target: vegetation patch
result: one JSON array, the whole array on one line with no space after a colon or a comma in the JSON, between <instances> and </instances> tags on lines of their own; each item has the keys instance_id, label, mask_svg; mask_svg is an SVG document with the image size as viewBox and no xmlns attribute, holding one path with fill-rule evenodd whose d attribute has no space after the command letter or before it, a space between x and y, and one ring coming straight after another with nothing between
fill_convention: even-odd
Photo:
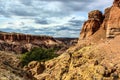
<instances>
[{"instance_id":1,"label":"vegetation patch","mask_svg":"<svg viewBox=\"0 0 120 80\"><path fill-rule=\"evenodd\" d=\"M50 49L38 48L34 48L29 52L25 52L27 53L22 54L21 58L21 62L22 66L24 66L28 64L29 62L34 61L46 61L54 58L55 57L59 56L56 54L55 53L56 50L54 48Z\"/></svg>"}]
</instances>

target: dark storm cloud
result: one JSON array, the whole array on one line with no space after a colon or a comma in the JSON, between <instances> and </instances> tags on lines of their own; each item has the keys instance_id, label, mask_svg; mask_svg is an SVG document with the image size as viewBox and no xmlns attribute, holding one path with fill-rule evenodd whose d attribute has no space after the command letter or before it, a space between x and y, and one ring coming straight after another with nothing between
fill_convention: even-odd
<instances>
[{"instance_id":1,"label":"dark storm cloud","mask_svg":"<svg viewBox=\"0 0 120 80\"><path fill-rule=\"evenodd\" d=\"M20 0L21 3L28 6L32 4L32 0Z\"/></svg>"},{"instance_id":2,"label":"dark storm cloud","mask_svg":"<svg viewBox=\"0 0 120 80\"><path fill-rule=\"evenodd\" d=\"M39 19L35 20L35 23L40 24L46 25L49 24L47 20L42 19Z\"/></svg>"},{"instance_id":3,"label":"dark storm cloud","mask_svg":"<svg viewBox=\"0 0 120 80\"><path fill-rule=\"evenodd\" d=\"M81 26L82 25L84 21L72 19L69 21L69 24L72 26Z\"/></svg>"},{"instance_id":4,"label":"dark storm cloud","mask_svg":"<svg viewBox=\"0 0 120 80\"><path fill-rule=\"evenodd\" d=\"M54 30L59 31L65 30L72 31L80 31L80 29L74 28L72 27L74 26L63 26L65 27L62 26L61 28L61 26L57 29Z\"/></svg>"}]
</instances>

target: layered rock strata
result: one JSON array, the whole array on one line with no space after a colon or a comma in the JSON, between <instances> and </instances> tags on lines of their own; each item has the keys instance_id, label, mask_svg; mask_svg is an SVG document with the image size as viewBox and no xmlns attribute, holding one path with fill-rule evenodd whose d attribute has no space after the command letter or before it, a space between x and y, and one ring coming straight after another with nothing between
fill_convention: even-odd
<instances>
[{"instance_id":1,"label":"layered rock strata","mask_svg":"<svg viewBox=\"0 0 120 80\"><path fill-rule=\"evenodd\" d=\"M25 34L11 33L0 33L0 39L5 41L9 40L10 41L19 41L17 42L22 41L24 41L29 43L34 41L37 40L45 40L50 39L55 41L56 40L52 37L48 36L43 36L31 35Z\"/></svg>"},{"instance_id":2,"label":"layered rock strata","mask_svg":"<svg viewBox=\"0 0 120 80\"><path fill-rule=\"evenodd\" d=\"M12 51L16 53L24 53L31 50L32 48L36 47L47 48L51 48L56 47L60 48L62 46L59 44L63 44L64 45L62 42L57 40L50 36L45 36L31 35L23 34L15 33L11 33L1 32L0 35L0 50L5 51Z\"/></svg>"}]
</instances>

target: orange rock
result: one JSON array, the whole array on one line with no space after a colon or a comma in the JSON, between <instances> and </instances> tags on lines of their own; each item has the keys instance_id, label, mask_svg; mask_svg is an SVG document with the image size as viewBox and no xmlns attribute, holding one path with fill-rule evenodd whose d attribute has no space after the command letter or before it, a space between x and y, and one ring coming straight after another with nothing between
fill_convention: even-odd
<instances>
[{"instance_id":1,"label":"orange rock","mask_svg":"<svg viewBox=\"0 0 120 80\"><path fill-rule=\"evenodd\" d=\"M80 34L80 40L83 39L87 39L85 38L91 37L95 39L95 38L99 38L97 40L104 37L105 38L113 38L117 35L120 35L120 13L119 15L120 11L120 0L114 0L113 5L112 7L105 9L105 12L103 16L102 13L100 11L96 10L90 12L88 16L88 19L84 24Z\"/></svg>"},{"instance_id":2,"label":"orange rock","mask_svg":"<svg viewBox=\"0 0 120 80\"><path fill-rule=\"evenodd\" d=\"M98 10L93 10L95 11L91 11L88 16L88 19L84 24L80 34L80 39L88 38L88 37L92 35L99 29L101 24L103 20L103 16L101 12Z\"/></svg>"},{"instance_id":3,"label":"orange rock","mask_svg":"<svg viewBox=\"0 0 120 80\"><path fill-rule=\"evenodd\" d=\"M114 0L113 6L120 7L120 0Z\"/></svg>"},{"instance_id":4,"label":"orange rock","mask_svg":"<svg viewBox=\"0 0 120 80\"><path fill-rule=\"evenodd\" d=\"M120 11L120 6L117 5L120 5L120 0L115 0L114 3L109 12L109 17L106 24L107 24L106 37L114 37L119 34L120 34L120 13L119 15Z\"/></svg>"}]
</instances>

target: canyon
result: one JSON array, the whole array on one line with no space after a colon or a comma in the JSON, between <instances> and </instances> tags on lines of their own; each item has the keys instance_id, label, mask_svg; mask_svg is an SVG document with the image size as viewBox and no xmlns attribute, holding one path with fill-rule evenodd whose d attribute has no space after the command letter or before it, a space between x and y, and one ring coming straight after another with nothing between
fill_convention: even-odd
<instances>
[{"instance_id":1,"label":"canyon","mask_svg":"<svg viewBox=\"0 0 120 80\"><path fill-rule=\"evenodd\" d=\"M6 47L8 46L8 43L13 45L14 44L19 44L19 45L27 43L26 46L27 46L27 50L30 50L31 46L30 47L31 44L35 46L41 46L49 48L54 45L62 45L64 44L62 42L70 47L62 51L61 55L50 60L46 61L33 61L19 70L17 71L12 70L12 72L16 73L20 72L19 74L23 73L27 73L21 76L17 76L16 75L12 73L11 73L12 77L16 76L18 79L19 80L24 80L22 76L25 76L27 80L32 78L36 80L120 80L120 13L120 0L114 0L113 5L110 7L105 9L104 14L101 11L97 10L90 11L88 14L88 19L83 25L82 29L80 33L80 36L76 45L76 40L67 40L59 39L47 36L34 36L22 34L6 33L1 33L0 37L1 41L0 46L2 50L4 45L4 51L6 51ZM0 65L2 65L0 70L5 72L7 69L4 69L8 63L17 63L12 65L15 66L11 69L18 67L15 65L18 65L17 62L19 62L17 57L13 57L17 54L11 54L3 52L0 52L1 57L0 61ZM10 75L6 74L11 72L7 72L6 73L0 74L3 78L3 79L7 76L8 80ZM74 44L73 47L69 45ZM14 46L14 49L18 51ZM8 58L4 57L8 55ZM65 43L71 42L68 44ZM2 42L3 45L1 45ZM20 49L20 47L17 48ZM8 49L11 47L7 48Z\"/></svg>"},{"instance_id":2,"label":"canyon","mask_svg":"<svg viewBox=\"0 0 120 80\"><path fill-rule=\"evenodd\" d=\"M55 52L55 53L61 55L64 51L64 50L68 49L68 47L77 42L77 38L54 38L50 36L42 35L34 35L18 33L14 33L10 32L12 33L4 32L0 31L0 80L29 80L34 79L31 74L23 70L21 66L21 59L20 59L22 54L26 54L24 53L31 51L32 49L37 47L38 48L43 48L47 49L54 48L60 49Z\"/></svg>"},{"instance_id":3,"label":"canyon","mask_svg":"<svg viewBox=\"0 0 120 80\"><path fill-rule=\"evenodd\" d=\"M98 10L96 10L89 12L88 17L88 19L83 25L78 42L76 45L71 47L65 51L64 52L63 54L58 57L48 61L44 62L34 61L30 62L27 66L24 67L24 70L31 73L32 76L37 80L119 80L120 78L120 50L120 25L120 0L114 0L113 5L110 7L106 9L104 14L102 14L102 12Z\"/></svg>"}]
</instances>

